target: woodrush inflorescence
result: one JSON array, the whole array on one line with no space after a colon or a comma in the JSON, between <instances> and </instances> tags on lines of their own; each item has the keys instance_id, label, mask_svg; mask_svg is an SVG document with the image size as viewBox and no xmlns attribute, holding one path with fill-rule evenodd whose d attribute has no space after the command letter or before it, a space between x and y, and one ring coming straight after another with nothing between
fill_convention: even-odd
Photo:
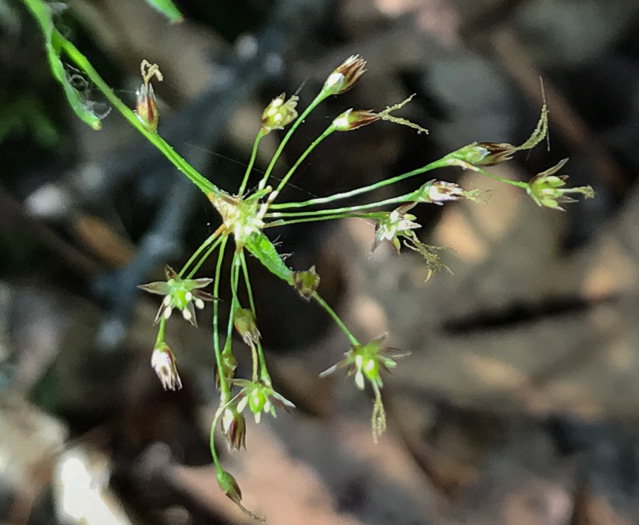
<instances>
[{"instance_id":1,"label":"woodrush inflorescence","mask_svg":"<svg viewBox=\"0 0 639 525\"><path fill-rule=\"evenodd\" d=\"M349 345L343 359L322 373L322 377L344 367L361 391L369 385L374 394L372 421L373 437L376 441L386 427L382 395L383 382L381 373L397 366L396 359L409 353L384 346L385 334L363 344L318 293L320 277L314 268L295 271L288 267L264 231L280 226L353 217L368 220L376 225L371 250L387 241L397 253L403 246L420 253L429 271L445 268L438 254L438 248L424 244L415 233L421 226L410 211L417 206L427 204L441 205L462 199L481 201L478 190L466 190L454 183L435 179L423 182L423 175L439 168L456 167L477 172L525 191L537 205L555 209L563 209L558 205L573 201L569 194L595 195L591 187L565 188L566 175L554 175L564 166L565 160L525 182L506 179L485 169L510 160L515 153L533 148L547 135L547 110L544 104L538 125L529 139L518 147L505 143L482 142L472 143L414 170L353 190L296 202L278 202L282 190L309 154L333 133L357 130L381 120L412 127L420 133L427 132L416 124L392 114L412 98L378 112L351 108L338 115L299 157L273 188L273 170L290 138L311 112L327 98L339 95L353 88L365 72L366 61L356 55L350 56L328 76L321 90L307 107L298 115L298 96L278 95L264 110L247 168L235 195L223 190L202 176L157 134L159 117L152 79L163 80L158 65L141 61L142 84L138 92L135 112L121 101L77 48L54 27L49 6L41 0L23 0L38 22L45 38L45 47L53 73L65 90L69 102L80 118L97 130L100 126L99 118L82 104L65 74L61 56L66 55L95 85L121 114L183 174L199 188L219 214L221 223L178 272L166 265L166 280L139 286L146 291L164 296L154 321L160 326L150 361L164 388L174 390L182 387L175 356L165 338L165 327L174 310L179 310L186 321L197 327L195 308L202 309L206 300L213 303L213 348L216 360L215 381L221 399L211 426L210 443L220 489L252 518L261 519L243 506L241 490L235 478L223 469L218 457L215 430L219 424L230 448L238 450L246 445L246 425L244 413L248 410L258 423L265 412L276 418L276 408L291 409L295 406L275 390L269 373L262 343L246 254L253 256L272 273L299 292L303 299L316 301L344 333ZM273 131L288 128L259 183L252 189L249 184L261 139ZM370 194L411 178L419 181L415 190L386 199L343 206L339 202ZM222 267L226 257L230 258L230 315L226 326L221 326L219 303ZM252 372L249 378L236 378L237 362L234 353L238 344L249 348L252 356ZM202 265L212 257L215 264L213 277L194 277Z\"/></svg>"}]
</instances>

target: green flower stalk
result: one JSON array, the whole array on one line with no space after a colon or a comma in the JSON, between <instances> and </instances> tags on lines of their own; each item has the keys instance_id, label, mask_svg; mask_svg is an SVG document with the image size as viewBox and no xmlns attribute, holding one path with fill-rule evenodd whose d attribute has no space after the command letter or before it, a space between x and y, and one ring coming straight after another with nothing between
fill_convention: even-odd
<instances>
[{"instance_id":1,"label":"green flower stalk","mask_svg":"<svg viewBox=\"0 0 639 525\"><path fill-rule=\"evenodd\" d=\"M421 226L411 212L416 206L449 204L462 199L480 201L477 190L466 190L457 184L436 179L424 180L434 170L453 166L472 170L525 191L537 205L557 209L578 193L591 198L594 193L590 186L565 188L566 175L555 175L564 166L565 160L525 182L508 180L485 169L510 160L516 152L530 149L540 143L547 134L547 112L545 104L537 128L521 146L495 142L475 142L413 170L358 188L298 202L276 202L284 188L311 153L327 141L336 139L335 132L351 131L380 122L409 126L419 133L427 132L421 126L391 114L407 105L412 97L381 111L347 109L335 118L292 164L274 189L268 182L284 149L302 123L326 98L341 94L353 88L365 72L366 62L356 54L348 58L329 74L320 91L306 108L298 114L298 98L281 95L272 100L263 112L247 168L235 196L204 177L174 150L157 132L158 112L151 79L163 80L158 66L144 61L141 66L143 84L138 91L135 112L119 99L81 52L54 27L49 5L42 0L23 0L41 28L51 69L63 88L71 105L81 119L97 130L101 122L77 103L78 95L65 77L63 59L68 59L103 93L117 111L182 173L197 186L220 215L221 225L201 245L178 272L166 265L166 280L139 286L145 291L164 296L155 319L160 326L150 361L164 388L174 390L182 386L173 352L164 339L165 327L174 310L179 310L185 320L197 327L196 310L213 301L212 344L216 365L215 376L221 402L211 425L210 446L220 488L236 505L253 518L260 519L243 506L241 490L234 477L222 468L215 443L215 431L219 422L230 448L238 450L246 445L246 423L243 413L247 407L259 424L264 412L276 416L275 406L290 410L295 406L274 389L261 341L259 322L246 257L248 252L271 273L298 291L303 299L315 301L343 332L350 346L343 359L322 373L323 377L343 367L354 377L356 387L363 391L368 383L374 394L372 424L375 442L387 426L381 392L384 384L382 374L396 367L396 359L409 354L383 345L385 335L363 345L318 292L320 278L314 268L296 271L290 268L264 230L298 223L360 218L376 224L372 250L387 241L397 253L403 245L423 256L429 272L447 268L439 256L440 248L424 244L415 233ZM256 188L249 187L249 180L262 138L275 129L288 128ZM220 327L220 303L215 299L221 295L222 270L226 258L230 258L230 315L225 327ZM236 377L237 361L235 353L239 339L251 349L252 374L250 379ZM216 260L214 277L195 277L201 266L212 258ZM392 191L398 182L416 181L413 190L401 194ZM385 197L380 201L370 197L378 190L384 190ZM212 285L212 294L202 290Z\"/></svg>"}]
</instances>

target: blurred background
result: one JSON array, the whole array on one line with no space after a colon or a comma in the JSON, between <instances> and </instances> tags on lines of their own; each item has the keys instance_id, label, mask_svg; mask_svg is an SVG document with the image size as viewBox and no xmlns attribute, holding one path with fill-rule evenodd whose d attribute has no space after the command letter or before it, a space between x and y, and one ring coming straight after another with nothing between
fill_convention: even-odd
<instances>
[{"instance_id":1,"label":"blurred background","mask_svg":"<svg viewBox=\"0 0 639 525\"><path fill-rule=\"evenodd\" d=\"M486 204L462 203L417 208L423 241L443 247L440 254L453 273L441 272L429 279L418 253L395 254L384 246L369 258L374 226L359 220L272 230L291 267L305 270L314 263L322 279L320 291L363 341L389 332L388 344L413 353L384 381L389 430L375 446L370 431L372 399L339 374L321 381L317 375L348 351L347 341L323 313L255 264L252 270L261 329L276 387L299 408L248 426L247 452L222 454L222 462L241 484L245 504L273 524L398 524L621 525L639 523L639 296L639 196L635 187L639 164L639 4L626 0L176 0L187 21L173 26L141 0L73 0L50 3L59 15L57 25L83 51L118 94L133 107L142 58L159 64L166 80L154 84L160 103L160 133L189 161L225 190L237 189L266 103L282 92L299 94L301 108L313 99L329 72L352 53L368 59L368 71L355 89L320 106L285 149L281 174L338 113L350 107L380 110L417 93L401 114L430 130L429 136L384 122L328 139L301 167L286 197L295 201L356 187L413 169L473 141L523 143L535 127L542 105L541 77L550 111L550 143L495 169L500 175L525 180L566 158L570 185L593 185L597 198L568 205L566 213L539 208L521 191L453 169L433 176L488 192ZM241 524L250 522L218 490L208 448L209 425L216 408L209 308L200 314L199 330L178 319L167 327L185 388L166 394L149 365L156 330L151 325L159 301L140 294L135 285L160 279L165 262L179 268L216 225L216 214L200 193L112 110L97 90L71 68L67 69L88 106L104 117L102 132L93 132L73 115L48 68L39 31L19 0L0 0L0 522L12 524ZM282 136L274 132L262 144L254 181L258 179ZM206 263L200 274L210 276L214 264ZM430 177L397 189L409 191Z\"/></svg>"}]
</instances>

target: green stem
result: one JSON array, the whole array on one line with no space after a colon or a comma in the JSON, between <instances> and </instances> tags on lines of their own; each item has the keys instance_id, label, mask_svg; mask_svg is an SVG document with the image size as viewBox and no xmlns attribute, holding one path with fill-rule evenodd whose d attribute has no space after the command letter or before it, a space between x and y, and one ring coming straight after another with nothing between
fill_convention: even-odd
<instances>
[{"instance_id":1,"label":"green stem","mask_svg":"<svg viewBox=\"0 0 639 525\"><path fill-rule=\"evenodd\" d=\"M192 277L197 270L202 265L203 261L207 259L215 248L221 241L220 232L221 234L221 226L211 235L207 238L193 254L180 271L178 275L179 277L183 277L184 274L187 269L206 247L212 242L216 240L215 244L213 246L202 259L195 268L195 269L191 271L187 277L187 279Z\"/></svg>"},{"instance_id":2,"label":"green stem","mask_svg":"<svg viewBox=\"0 0 639 525\"><path fill-rule=\"evenodd\" d=\"M311 199L307 201L299 202L292 202L276 204L271 205L271 209L280 209L301 208L309 206L327 203L356 196L373 191L378 189L424 173L439 168L443 167L448 165L448 159L442 158L417 169L370 185L346 192L340 193L325 197Z\"/></svg>"},{"instance_id":3,"label":"green stem","mask_svg":"<svg viewBox=\"0 0 639 525\"><path fill-rule=\"evenodd\" d=\"M347 218L373 219L379 218L376 213L366 214L357 214L346 214L330 215L314 217L310 217L288 220L283 219L270 222L265 225L264 228L268 228L284 226L301 223L316 222L332 220L337 220Z\"/></svg>"},{"instance_id":4,"label":"green stem","mask_svg":"<svg viewBox=\"0 0 639 525\"><path fill-rule=\"evenodd\" d=\"M163 316L162 315L160 322L158 333L155 346L157 346L161 343L164 343L166 321L166 318Z\"/></svg>"},{"instance_id":5,"label":"green stem","mask_svg":"<svg viewBox=\"0 0 639 525\"><path fill-rule=\"evenodd\" d=\"M240 187L237 196L238 200L240 200L246 188L253 167L256 159L259 144L261 140L265 135L263 128L261 128L257 135L253 145L253 147L250 160L245 173Z\"/></svg>"},{"instance_id":6,"label":"green stem","mask_svg":"<svg viewBox=\"0 0 639 525\"><path fill-rule=\"evenodd\" d=\"M174 165L180 171L184 174L205 194L214 193L221 193L220 189L214 184L203 176L182 157L161 137L155 132L148 131L132 110L122 102L85 57L76 47L56 30L57 36L62 48L78 68L82 70L111 103L126 119L136 129L150 142L164 154Z\"/></svg>"},{"instance_id":7,"label":"green stem","mask_svg":"<svg viewBox=\"0 0 639 525\"><path fill-rule=\"evenodd\" d=\"M219 418L214 418L211 425L210 436L210 447L211 455L213 459L216 469L219 473L223 471L221 464L218 457L215 445L215 430Z\"/></svg>"},{"instance_id":8,"label":"green stem","mask_svg":"<svg viewBox=\"0 0 639 525\"><path fill-rule=\"evenodd\" d=\"M220 237L206 252L197 263L191 270L187 276L187 280L193 277L193 276L199 269L205 261L206 261L219 245L222 241L223 237Z\"/></svg>"},{"instance_id":9,"label":"green stem","mask_svg":"<svg viewBox=\"0 0 639 525\"><path fill-rule=\"evenodd\" d=\"M271 195L269 200L272 202L284 187L299 166L308 156L321 142L335 131L335 127L331 124L319 137L315 139L309 147L308 147L282 179L276 189Z\"/></svg>"},{"instance_id":10,"label":"green stem","mask_svg":"<svg viewBox=\"0 0 639 525\"><path fill-rule=\"evenodd\" d=\"M229 319L227 329L227 339L226 337L224 352L230 352L231 348L234 322L234 314L239 302L237 293L239 280L240 259L238 253L234 252L231 269L231 286L232 296Z\"/></svg>"},{"instance_id":11,"label":"green stem","mask_svg":"<svg viewBox=\"0 0 639 525\"><path fill-rule=\"evenodd\" d=\"M481 168L473 165L470 169L471 169L491 178L497 181L518 187L522 188L527 190L529 188L529 184L524 182L519 181L515 181L505 178L501 177Z\"/></svg>"},{"instance_id":12,"label":"green stem","mask_svg":"<svg viewBox=\"0 0 639 525\"><path fill-rule=\"evenodd\" d=\"M293 124L286 134L273 156L265 173L259 185L258 189L262 189L265 187L271 173L285 146L294 132L304 120L327 96L324 92L320 92Z\"/></svg>"},{"instance_id":13,"label":"green stem","mask_svg":"<svg viewBox=\"0 0 639 525\"><path fill-rule=\"evenodd\" d=\"M257 313L252 290L244 250L241 251L240 257L249 303L251 311L255 319L257 319ZM256 346L260 367L260 376L263 381L268 381L269 386L271 383L270 375L268 371L265 358L261 343L258 339ZM252 381L256 381L255 377Z\"/></svg>"},{"instance_id":14,"label":"green stem","mask_svg":"<svg viewBox=\"0 0 639 525\"><path fill-rule=\"evenodd\" d=\"M228 399L230 396L230 388L225 377L224 378L221 356L219 333L219 301L213 301L213 338L216 361L218 369L218 373L220 380L220 390L222 399ZM221 272L228 236L223 236L216 266L214 288L213 293L215 297L219 297L219 293Z\"/></svg>"},{"instance_id":15,"label":"green stem","mask_svg":"<svg viewBox=\"0 0 639 525\"><path fill-rule=\"evenodd\" d=\"M411 192L411 193L400 196L362 205L313 211L297 212L276 212L268 213L264 216L267 218L300 218L320 216L331 214L348 213L353 211L357 211L371 209L409 201L417 199L416 192Z\"/></svg>"},{"instance_id":16,"label":"green stem","mask_svg":"<svg viewBox=\"0 0 639 525\"><path fill-rule=\"evenodd\" d=\"M352 333L347 327L336 313L321 297L316 291L312 296L314 300L320 304L325 311L329 314L344 333L346 334L352 345L358 345L360 344L356 337Z\"/></svg>"}]
</instances>

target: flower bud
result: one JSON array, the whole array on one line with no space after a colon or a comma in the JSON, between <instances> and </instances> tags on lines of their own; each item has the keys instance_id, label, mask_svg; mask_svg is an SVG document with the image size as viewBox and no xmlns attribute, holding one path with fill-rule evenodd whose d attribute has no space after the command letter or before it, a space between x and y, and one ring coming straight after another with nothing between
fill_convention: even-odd
<instances>
[{"instance_id":1,"label":"flower bud","mask_svg":"<svg viewBox=\"0 0 639 525\"><path fill-rule=\"evenodd\" d=\"M326 96L333 95L337 95L345 92L351 89L365 71L366 61L357 55L352 55L333 71L326 80L322 90Z\"/></svg>"},{"instance_id":2,"label":"flower bud","mask_svg":"<svg viewBox=\"0 0 639 525\"><path fill-rule=\"evenodd\" d=\"M155 76L158 81L162 81L163 77L157 64L151 64L144 59L141 64L141 75L144 82L136 92L136 113L138 118L149 132L155 132L158 126L159 116L157 105L157 100L150 80Z\"/></svg>"},{"instance_id":3,"label":"flower bud","mask_svg":"<svg viewBox=\"0 0 639 525\"><path fill-rule=\"evenodd\" d=\"M527 191L530 196L538 205L563 211L565 210L558 204L574 202L577 200L567 195L570 193L580 193L584 195L588 198L594 197L594 191L591 186L587 186L568 188L563 188L568 175L553 175L565 165L568 159L564 159L555 166L543 172L538 174L529 181Z\"/></svg>"},{"instance_id":4,"label":"flower bud","mask_svg":"<svg viewBox=\"0 0 639 525\"><path fill-rule=\"evenodd\" d=\"M320 277L315 270L315 266L312 266L308 271L297 271L293 272L293 285L300 295L306 299L309 300L318 288L320 283Z\"/></svg>"},{"instance_id":5,"label":"flower bud","mask_svg":"<svg viewBox=\"0 0 639 525\"><path fill-rule=\"evenodd\" d=\"M293 96L287 101L285 101L285 94L283 93L271 101L262 114L262 130L265 135L276 129L282 129L296 119L298 114L295 108L299 99L297 96Z\"/></svg>"},{"instance_id":6,"label":"flower bud","mask_svg":"<svg viewBox=\"0 0 639 525\"><path fill-rule=\"evenodd\" d=\"M349 109L341 114L336 118L334 120L332 124L336 131L351 131L370 124L380 119L380 116L369 110L357 110Z\"/></svg>"},{"instance_id":7,"label":"flower bud","mask_svg":"<svg viewBox=\"0 0 639 525\"><path fill-rule=\"evenodd\" d=\"M242 495L239 485L233 476L229 472L222 470L218 470L217 474L217 478L218 484L223 493L233 501L238 504L241 503Z\"/></svg>"},{"instance_id":8,"label":"flower bud","mask_svg":"<svg viewBox=\"0 0 639 525\"><path fill-rule=\"evenodd\" d=\"M228 407L224 413L221 422L223 431L226 437L230 449L234 449L238 450L242 447L246 448L246 422L244 416L234 407Z\"/></svg>"},{"instance_id":9,"label":"flower bud","mask_svg":"<svg viewBox=\"0 0 639 525\"><path fill-rule=\"evenodd\" d=\"M234 327L240 335L247 346L252 347L257 344L261 336L252 311L242 308L236 308L233 319Z\"/></svg>"},{"instance_id":10,"label":"flower bud","mask_svg":"<svg viewBox=\"0 0 639 525\"><path fill-rule=\"evenodd\" d=\"M178 390L182 388L182 384L177 370L175 357L170 347L164 341L157 343L152 354L151 365L161 382L165 390Z\"/></svg>"},{"instance_id":11,"label":"flower bud","mask_svg":"<svg viewBox=\"0 0 639 525\"><path fill-rule=\"evenodd\" d=\"M225 351L222 352L220 360L221 360L221 369L216 367L215 374L215 383L217 388L220 389L221 387L221 377L228 381L234 378L237 365L237 361L235 357L230 351Z\"/></svg>"},{"instance_id":12,"label":"flower bud","mask_svg":"<svg viewBox=\"0 0 639 525\"><path fill-rule=\"evenodd\" d=\"M455 201L464 197L465 193L463 189L456 184L448 182L435 180L431 180L418 189L418 202L425 202L440 205L447 201Z\"/></svg>"},{"instance_id":13,"label":"flower bud","mask_svg":"<svg viewBox=\"0 0 639 525\"><path fill-rule=\"evenodd\" d=\"M233 476L229 472L225 471L218 467L217 474L217 478L218 484L223 493L230 499L248 516L258 521L265 521L264 519L256 515L246 508L242 503L242 494L239 485Z\"/></svg>"},{"instance_id":14,"label":"flower bud","mask_svg":"<svg viewBox=\"0 0 639 525\"><path fill-rule=\"evenodd\" d=\"M537 126L528 139L522 144L517 146L507 143L485 142L473 143L463 147L449 154L446 158L450 160L450 165L457 165L467 169L473 166L493 166L511 160L513 155L518 151L530 150L540 143L547 136L548 116L547 106L544 103L542 110Z\"/></svg>"},{"instance_id":15,"label":"flower bud","mask_svg":"<svg viewBox=\"0 0 639 525\"><path fill-rule=\"evenodd\" d=\"M512 159L512 155L520 148L507 143L482 142L478 143L473 143L463 147L449 154L449 158L467 163L473 166L493 166Z\"/></svg>"}]
</instances>

